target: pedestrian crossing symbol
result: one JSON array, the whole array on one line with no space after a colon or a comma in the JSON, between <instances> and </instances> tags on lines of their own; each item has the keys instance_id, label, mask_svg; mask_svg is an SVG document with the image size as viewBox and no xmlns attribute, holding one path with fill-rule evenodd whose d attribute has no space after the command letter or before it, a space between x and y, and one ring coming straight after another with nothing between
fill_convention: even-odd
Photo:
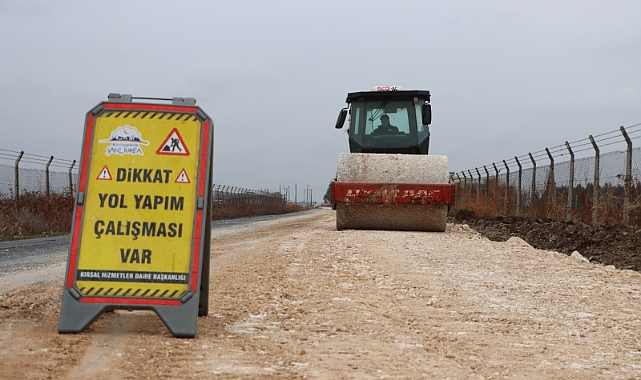
<instances>
[{"instance_id":1,"label":"pedestrian crossing symbol","mask_svg":"<svg viewBox=\"0 0 641 380\"><path fill-rule=\"evenodd\" d=\"M189 177L188 177L186 172L184 168L181 171L175 181L175 183L190 183Z\"/></svg>"},{"instance_id":2,"label":"pedestrian crossing symbol","mask_svg":"<svg viewBox=\"0 0 641 380\"><path fill-rule=\"evenodd\" d=\"M182 138L177 128L174 128L158 149L156 153L160 155L176 155L189 156L189 151Z\"/></svg>"},{"instance_id":3,"label":"pedestrian crossing symbol","mask_svg":"<svg viewBox=\"0 0 641 380\"><path fill-rule=\"evenodd\" d=\"M96 179L99 180L112 180L112 178L109 170L107 166L108 165L105 165L100 172L100 173Z\"/></svg>"}]
</instances>

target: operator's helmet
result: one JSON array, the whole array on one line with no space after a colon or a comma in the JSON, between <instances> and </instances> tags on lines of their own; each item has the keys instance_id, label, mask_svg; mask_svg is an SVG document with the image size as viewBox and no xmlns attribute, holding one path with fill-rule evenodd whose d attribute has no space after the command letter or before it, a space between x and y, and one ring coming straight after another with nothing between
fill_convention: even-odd
<instances>
[{"instance_id":1,"label":"operator's helmet","mask_svg":"<svg viewBox=\"0 0 641 380\"><path fill-rule=\"evenodd\" d=\"M389 116L387 114L383 114L380 118L381 122L383 120L389 120Z\"/></svg>"}]
</instances>

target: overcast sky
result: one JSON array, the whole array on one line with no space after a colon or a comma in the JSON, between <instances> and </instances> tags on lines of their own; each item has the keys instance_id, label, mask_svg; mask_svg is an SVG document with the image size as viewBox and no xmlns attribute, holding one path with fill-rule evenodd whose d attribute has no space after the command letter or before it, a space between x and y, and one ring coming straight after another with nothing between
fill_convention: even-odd
<instances>
[{"instance_id":1,"label":"overcast sky","mask_svg":"<svg viewBox=\"0 0 641 380\"><path fill-rule=\"evenodd\" d=\"M367 90L376 85L399 85L407 89L423 89L432 91L433 120L430 153L448 155L451 171L460 171L525 154L641 122L641 1L423 1L272 1L57 1L0 0L0 148L68 159L79 159L85 114L113 92L152 97L194 97L215 123L214 183L239 187L275 190L298 183L300 201L303 187L313 188L314 200L319 200L335 174L338 153L348 151L346 131L332 128L348 92Z\"/></svg>"}]
</instances>

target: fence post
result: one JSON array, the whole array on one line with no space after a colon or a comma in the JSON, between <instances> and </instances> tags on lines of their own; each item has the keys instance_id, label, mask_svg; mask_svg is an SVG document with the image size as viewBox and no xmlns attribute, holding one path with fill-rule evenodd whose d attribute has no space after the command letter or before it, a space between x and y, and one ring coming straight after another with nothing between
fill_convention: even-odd
<instances>
[{"instance_id":1,"label":"fence post","mask_svg":"<svg viewBox=\"0 0 641 380\"><path fill-rule=\"evenodd\" d=\"M71 165L69 168L68 172L69 190L71 195L73 196L74 194L73 189L73 185L72 170L75 165L76 161L77 160L73 160Z\"/></svg>"},{"instance_id":2,"label":"fence post","mask_svg":"<svg viewBox=\"0 0 641 380\"><path fill-rule=\"evenodd\" d=\"M460 172L463 174L464 182L464 191L468 190L467 189L467 176L466 178L465 173L464 171Z\"/></svg>"},{"instance_id":3,"label":"fence post","mask_svg":"<svg viewBox=\"0 0 641 380\"><path fill-rule=\"evenodd\" d=\"M574 186L573 182L574 178L574 169L575 159L574 154L568 141L566 141L565 144L569 152L570 156L569 181L568 179L568 197L566 213L566 221L568 222L572 221L573 196L574 190L573 186Z\"/></svg>"},{"instance_id":4,"label":"fence post","mask_svg":"<svg viewBox=\"0 0 641 380\"><path fill-rule=\"evenodd\" d=\"M496 182L495 187L494 196L498 196L499 184L499 171L496 166L495 163L492 163L493 167L494 167L495 173Z\"/></svg>"},{"instance_id":5,"label":"fence post","mask_svg":"<svg viewBox=\"0 0 641 380\"><path fill-rule=\"evenodd\" d=\"M471 196L474 192L474 179L472 174L470 170L468 170L468 173L470 176L471 187L470 192ZM478 198L477 196L477 200L478 202Z\"/></svg>"},{"instance_id":6,"label":"fence post","mask_svg":"<svg viewBox=\"0 0 641 380\"><path fill-rule=\"evenodd\" d=\"M50 156L50 158L46 165L45 172L46 176L45 181L45 192L47 197L49 196L50 192L49 173L49 168L52 161L54 157L52 156Z\"/></svg>"},{"instance_id":7,"label":"fence post","mask_svg":"<svg viewBox=\"0 0 641 380\"><path fill-rule=\"evenodd\" d=\"M522 166L520 162L516 156L515 155L515 159L519 169L518 170L517 195L516 193L516 208L515 206L516 211L515 213L517 217L520 216L521 202L522 180Z\"/></svg>"},{"instance_id":8,"label":"fence post","mask_svg":"<svg viewBox=\"0 0 641 380\"><path fill-rule=\"evenodd\" d=\"M504 215L508 217L508 211L507 213L508 208L509 190L510 185L509 178L510 171L508 166L505 160L503 160L504 165L506 169L506 185L505 189L504 206Z\"/></svg>"},{"instance_id":9,"label":"fence post","mask_svg":"<svg viewBox=\"0 0 641 380\"><path fill-rule=\"evenodd\" d=\"M626 170L624 186L624 224L629 226L629 216L630 208L629 201L631 189L631 178L632 156L632 142L623 126L621 126L620 130L627 143L626 158Z\"/></svg>"},{"instance_id":10,"label":"fence post","mask_svg":"<svg viewBox=\"0 0 641 380\"><path fill-rule=\"evenodd\" d=\"M537 204L538 196L536 192L536 162L532 154L528 153L529 156L533 166L532 169L531 197L530 208L531 213L535 213L537 209L538 205Z\"/></svg>"},{"instance_id":11,"label":"fence post","mask_svg":"<svg viewBox=\"0 0 641 380\"><path fill-rule=\"evenodd\" d=\"M554 171L554 159L550 152L546 146L545 150L549 158L550 162L550 168L548 174L547 188L548 194L549 199L552 205L552 213L554 216L554 220L557 220L556 215L556 191ZM549 213L547 217L550 217Z\"/></svg>"},{"instance_id":12,"label":"fence post","mask_svg":"<svg viewBox=\"0 0 641 380\"><path fill-rule=\"evenodd\" d=\"M483 166L486 173L486 201L489 196L489 173L486 166L485 165Z\"/></svg>"},{"instance_id":13,"label":"fence post","mask_svg":"<svg viewBox=\"0 0 641 380\"><path fill-rule=\"evenodd\" d=\"M456 185L455 200L457 203L460 202L460 194L461 194L463 190L461 188L462 182L459 174L457 172L456 175L458 179L458 181Z\"/></svg>"},{"instance_id":14,"label":"fence post","mask_svg":"<svg viewBox=\"0 0 641 380\"><path fill-rule=\"evenodd\" d=\"M479 170L477 169L479 168L475 168L476 171L478 175L478 181L477 196L477 200L480 199L481 189L480 191L481 185L481 175ZM486 200L487 202L487 197Z\"/></svg>"},{"instance_id":15,"label":"fence post","mask_svg":"<svg viewBox=\"0 0 641 380\"><path fill-rule=\"evenodd\" d=\"M599 180L600 153L599 148L596 143L592 135L589 135L590 142L595 150L595 160L594 173L593 196L593 200L592 221L593 227L598 227L598 213L600 194L600 184L599 186L600 178Z\"/></svg>"},{"instance_id":16,"label":"fence post","mask_svg":"<svg viewBox=\"0 0 641 380\"><path fill-rule=\"evenodd\" d=\"M25 151L21 151L18 157L15 162L15 170L14 185L14 189L15 193L14 196L17 206L17 203L19 199L19 163Z\"/></svg>"}]
</instances>

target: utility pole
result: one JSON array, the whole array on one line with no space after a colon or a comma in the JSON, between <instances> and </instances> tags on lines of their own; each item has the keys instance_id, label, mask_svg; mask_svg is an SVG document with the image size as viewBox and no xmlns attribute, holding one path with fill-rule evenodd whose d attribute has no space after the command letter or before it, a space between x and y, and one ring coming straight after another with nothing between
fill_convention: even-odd
<instances>
[{"instance_id":1,"label":"utility pole","mask_svg":"<svg viewBox=\"0 0 641 380\"><path fill-rule=\"evenodd\" d=\"M297 183L295 183L295 202L293 202L297 205L298 204L297 201Z\"/></svg>"}]
</instances>

